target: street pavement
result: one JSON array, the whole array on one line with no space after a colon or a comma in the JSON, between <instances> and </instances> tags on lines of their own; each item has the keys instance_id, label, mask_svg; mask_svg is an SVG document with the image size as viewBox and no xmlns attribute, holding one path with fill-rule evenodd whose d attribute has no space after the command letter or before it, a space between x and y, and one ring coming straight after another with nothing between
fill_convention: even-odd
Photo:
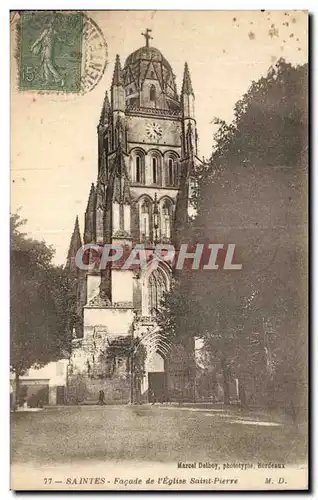
<instances>
[{"instance_id":1,"label":"street pavement","mask_svg":"<svg viewBox=\"0 0 318 500\"><path fill-rule=\"evenodd\" d=\"M306 428L305 424L296 426L290 421L260 410L241 410L237 408L210 408L161 405L94 406L50 407L37 412L23 412L11 413L11 459L13 464L39 464L43 465L80 463L90 460L103 462L108 461L168 462L177 461L245 461L280 462L288 464L304 463L306 459Z\"/></svg>"}]
</instances>

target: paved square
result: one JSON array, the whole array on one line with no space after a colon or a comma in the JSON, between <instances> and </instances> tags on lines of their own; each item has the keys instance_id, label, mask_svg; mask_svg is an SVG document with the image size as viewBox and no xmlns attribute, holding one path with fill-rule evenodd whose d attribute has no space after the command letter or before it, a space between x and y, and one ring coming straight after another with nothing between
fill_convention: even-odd
<instances>
[{"instance_id":1,"label":"paved square","mask_svg":"<svg viewBox=\"0 0 318 500\"><path fill-rule=\"evenodd\" d=\"M296 428L291 424L272 420L270 416L251 411L206 409L202 408L184 408L144 405L146 406L94 406L49 408L38 412L19 412L12 415L11 435L12 451L11 457L14 464L38 463L42 465L83 463L89 461L125 461L152 462L205 461L244 461L281 462L287 464L306 463L306 426Z\"/></svg>"}]
</instances>

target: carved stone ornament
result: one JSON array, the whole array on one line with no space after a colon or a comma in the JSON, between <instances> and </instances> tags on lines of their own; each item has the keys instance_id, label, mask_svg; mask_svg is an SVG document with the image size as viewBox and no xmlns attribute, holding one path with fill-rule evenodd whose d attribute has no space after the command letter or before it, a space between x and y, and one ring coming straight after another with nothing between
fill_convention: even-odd
<instances>
[{"instance_id":1,"label":"carved stone ornament","mask_svg":"<svg viewBox=\"0 0 318 500\"><path fill-rule=\"evenodd\" d=\"M107 307L111 306L111 303L108 297L107 296L103 297L99 294L93 297L92 297L88 303L88 306L100 308Z\"/></svg>"}]
</instances>

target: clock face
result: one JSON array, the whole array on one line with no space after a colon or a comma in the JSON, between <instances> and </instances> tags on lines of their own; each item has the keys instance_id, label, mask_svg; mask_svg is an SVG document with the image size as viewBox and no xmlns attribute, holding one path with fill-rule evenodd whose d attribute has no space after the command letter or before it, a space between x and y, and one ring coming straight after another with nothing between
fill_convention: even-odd
<instances>
[{"instance_id":1,"label":"clock face","mask_svg":"<svg viewBox=\"0 0 318 500\"><path fill-rule=\"evenodd\" d=\"M154 122L153 122L146 124L146 131L148 138L154 140L158 140L161 138L162 134L162 127L158 124Z\"/></svg>"}]
</instances>

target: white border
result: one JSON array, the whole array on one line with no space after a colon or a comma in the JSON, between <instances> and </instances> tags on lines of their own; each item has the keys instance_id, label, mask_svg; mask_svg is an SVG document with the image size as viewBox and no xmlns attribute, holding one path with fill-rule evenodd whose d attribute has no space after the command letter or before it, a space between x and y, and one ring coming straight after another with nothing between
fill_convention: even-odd
<instances>
[{"instance_id":1,"label":"white border","mask_svg":"<svg viewBox=\"0 0 318 500\"><path fill-rule=\"evenodd\" d=\"M2 276L1 277L1 295L0 299L2 340L1 348L2 358L0 365L0 399L2 403L1 414L1 456L0 469L1 473L0 486L0 498L5 499L13 495L9 490L9 462L8 458L9 442L9 399L8 395L9 353L9 253L8 249L9 229L8 215L9 211L9 168L10 154L9 150L10 138L9 123L10 119L9 68L9 9L78 9L91 10L98 9L102 10L113 9L143 9L148 10L151 4L151 10L159 9L198 10L210 9L219 10L255 10L259 9L274 10L309 10L313 15L317 14L317 0L302 2L294 0L267 0L266 4L255 0L238 2L224 0L218 3L201 0L195 2L163 0L149 4L149 1L137 0L133 3L126 0L107 1L95 0L88 2L70 0L66 3L58 0L53 3L40 0L29 2L21 0L14 2L3 0L0 7L0 34L2 59L0 84L1 88L1 119L2 123L1 132L1 167L2 171L0 187L0 231L2 243L0 250ZM311 182L315 185L312 193L313 209L313 222L317 220L317 191L317 177L314 173L316 153L315 135L313 131ZM312 329L312 344L315 349L312 355L313 367L317 366L317 341L314 346L314 337L317 331L316 315L314 315ZM314 50L314 56L311 62L312 68L312 93L316 89L317 51ZM313 311L318 311L318 299L316 294L313 298ZM315 408L318 399L316 391L317 383L313 391L312 398ZM213 497L226 498L231 494L218 494L213 491ZM317 115L317 98L316 104L312 112L312 122ZM317 464L313 464L312 477L317 477ZM316 243L317 230L315 231L313 241L315 251ZM312 32L312 43L315 47L316 36ZM312 381L317 380L317 373L312 373ZM314 277L317 282L317 266L314 270ZM60 498L66 498L66 494L59 494ZM256 493L248 497L259 497ZM73 492L73 497L81 497ZM271 494L272 499L279 494ZM93 497L88 492L87 497ZM37 495L38 499L43 496ZM170 496L176 494L171 492ZM316 432L315 446L317 437Z\"/></svg>"}]
</instances>

